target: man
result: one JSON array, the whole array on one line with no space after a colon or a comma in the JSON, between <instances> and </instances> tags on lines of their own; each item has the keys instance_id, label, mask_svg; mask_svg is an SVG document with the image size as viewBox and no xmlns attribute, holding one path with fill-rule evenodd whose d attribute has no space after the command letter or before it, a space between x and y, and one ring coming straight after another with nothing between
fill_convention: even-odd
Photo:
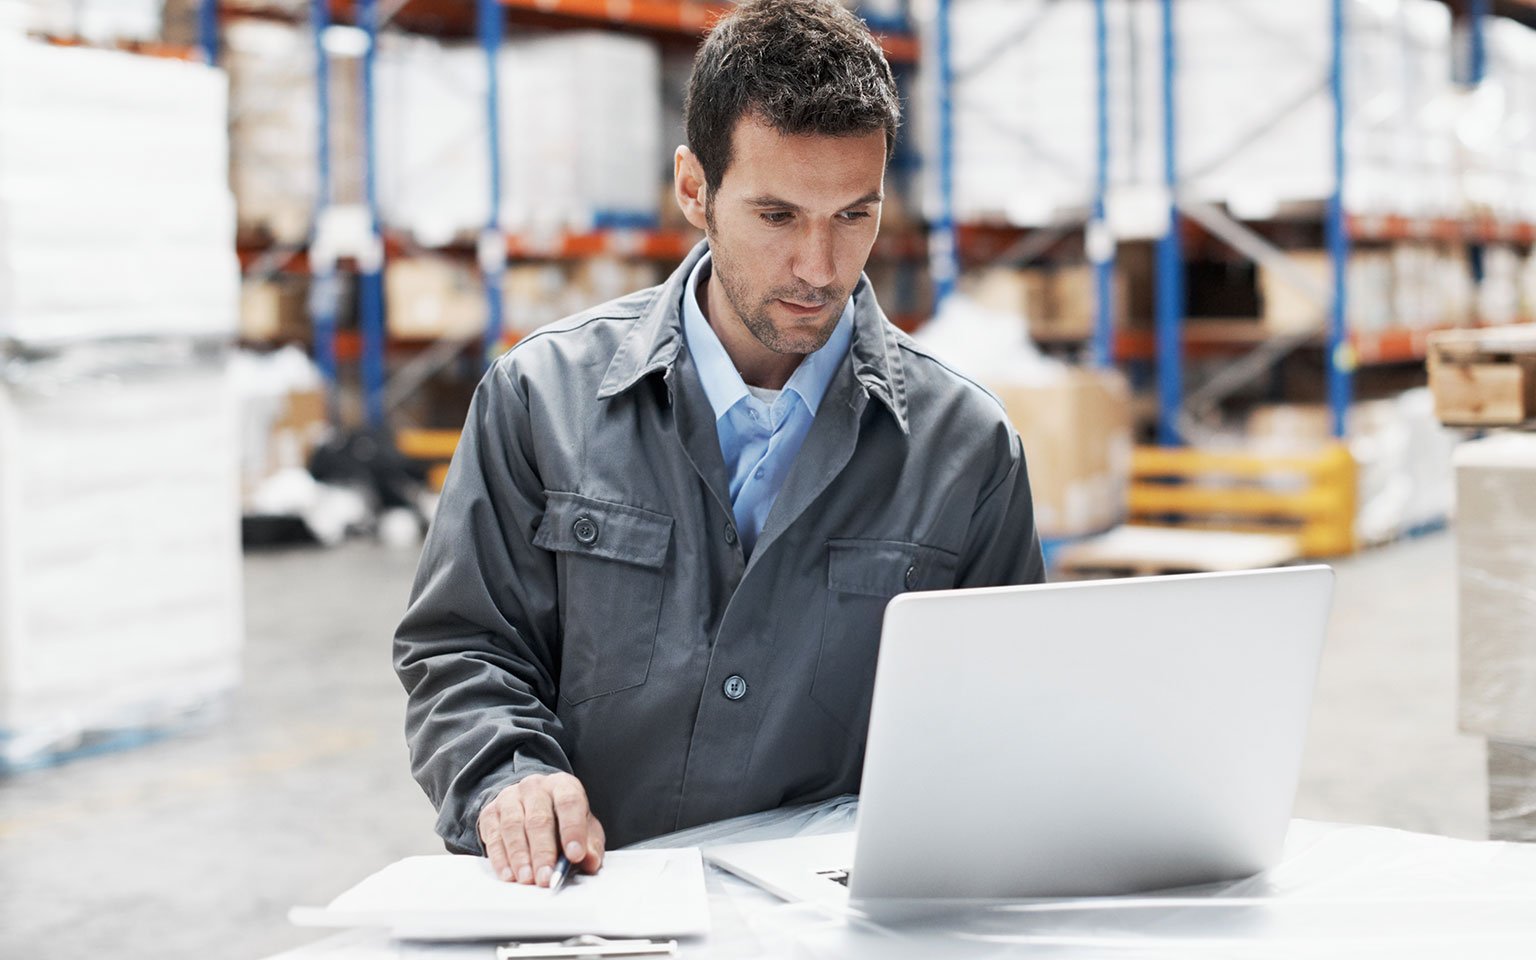
<instances>
[{"instance_id":1,"label":"man","mask_svg":"<svg viewBox=\"0 0 1536 960\"><path fill-rule=\"evenodd\" d=\"M749 0L720 22L698 53L685 107L688 144L675 152L675 198L707 238L666 282L539 330L497 361L478 388L395 643L395 665L409 695L407 726L415 775L440 812L437 828L452 851L486 855L503 879L545 885L560 853L591 873L608 847L718 819L858 790L883 607L900 591L1035 582L1043 575L1021 446L996 399L930 357L886 321L861 273L878 231L885 168L900 117L896 86L881 51L860 22L831 0ZM935 769L936 790L964 788L943 757L913 757ZM935 689L933 710L944 711L949 692Z\"/></svg>"}]
</instances>

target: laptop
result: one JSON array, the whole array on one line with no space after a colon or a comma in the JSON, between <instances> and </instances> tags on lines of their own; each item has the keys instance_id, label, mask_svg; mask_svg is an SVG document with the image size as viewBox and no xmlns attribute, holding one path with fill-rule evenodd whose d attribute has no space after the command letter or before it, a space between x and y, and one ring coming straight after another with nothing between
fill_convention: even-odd
<instances>
[{"instance_id":1,"label":"laptop","mask_svg":"<svg viewBox=\"0 0 1536 960\"><path fill-rule=\"evenodd\" d=\"M855 832L706 848L706 859L786 899L870 908L938 902L1115 895L1228 880L1258 873L1276 863L1289 824L1333 587L1332 569L1317 565L1282 569L903 594L889 603L884 618Z\"/></svg>"}]
</instances>

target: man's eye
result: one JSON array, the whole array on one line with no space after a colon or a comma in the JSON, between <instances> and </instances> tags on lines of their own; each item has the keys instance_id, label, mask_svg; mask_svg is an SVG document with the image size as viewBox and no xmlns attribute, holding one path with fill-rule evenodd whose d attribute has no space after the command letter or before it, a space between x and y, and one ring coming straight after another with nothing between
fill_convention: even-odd
<instances>
[{"instance_id":1,"label":"man's eye","mask_svg":"<svg viewBox=\"0 0 1536 960\"><path fill-rule=\"evenodd\" d=\"M850 222L861 220L869 218L870 214L865 211L845 211L839 215L844 220Z\"/></svg>"},{"instance_id":2,"label":"man's eye","mask_svg":"<svg viewBox=\"0 0 1536 960\"><path fill-rule=\"evenodd\" d=\"M793 215L788 212L778 211L766 212L761 214L762 219L766 222L773 225L781 225L788 222Z\"/></svg>"}]
</instances>

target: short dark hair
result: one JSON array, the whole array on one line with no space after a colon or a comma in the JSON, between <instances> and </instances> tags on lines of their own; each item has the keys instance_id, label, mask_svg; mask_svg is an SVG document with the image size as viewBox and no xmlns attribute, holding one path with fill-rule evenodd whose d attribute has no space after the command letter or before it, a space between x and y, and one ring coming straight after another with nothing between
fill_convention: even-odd
<instances>
[{"instance_id":1,"label":"short dark hair","mask_svg":"<svg viewBox=\"0 0 1536 960\"><path fill-rule=\"evenodd\" d=\"M851 136L884 130L887 160L891 156L902 110L894 76L879 45L862 21L834 0L745 0L716 23L696 55L683 109L689 149L699 158L709 190L717 190L732 159L733 133L740 118L752 114L785 135Z\"/></svg>"}]
</instances>

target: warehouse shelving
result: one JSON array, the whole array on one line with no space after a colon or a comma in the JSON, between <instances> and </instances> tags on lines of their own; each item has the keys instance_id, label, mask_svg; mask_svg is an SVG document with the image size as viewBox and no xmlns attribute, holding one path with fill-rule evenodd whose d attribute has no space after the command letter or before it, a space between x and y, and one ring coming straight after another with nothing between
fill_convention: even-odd
<instances>
[{"instance_id":1,"label":"warehouse shelving","mask_svg":"<svg viewBox=\"0 0 1536 960\"><path fill-rule=\"evenodd\" d=\"M388 385L386 354L391 344L415 355L404 379L418 383L434 369L453 361L470 345L465 341L429 345L388 335L384 319L382 270L391 258L403 255L409 246L381 223L374 175L377 144L373 129L373 53L379 31L387 21L405 29L442 36L475 36L485 53L488 94L485 115L488 134L491 208L475 248L449 248L447 253L475 257L486 285L487 323L480 350L485 360L504 349L500 277L508 261L575 260L600 256L680 261L698 239L691 231L658 229L612 229L544 236L506 232L496 220L501 207L499 111L497 107L496 56L506 23L555 29L602 26L693 44L730 5L669 0L627 0L623 3L580 0L404 0L383 13L376 0L311 0L309 21L314 31L319 76L321 214L329 208L330 162L325 146L329 124L328 85L323 74L328 60L319 37L331 22L350 23L363 31L367 39L362 76L365 200L374 235L373 250L354 251L352 256L317 263L306 248L246 247L241 262L271 271L312 272L324 293L311 299L314 355L334 394L338 363L360 358L366 419L378 425L386 420L389 402L404 395ZM336 270L342 266L357 273L359 285L359 324L356 336L337 333L335 321ZM876 31L890 59L901 64L916 61L916 39L898 28ZM218 8L226 15L286 18L282 14L256 4L227 0ZM882 241L881 250L893 256L912 256L913 237L897 232ZM911 328L917 318L901 316L897 321Z\"/></svg>"},{"instance_id":2,"label":"warehouse shelving","mask_svg":"<svg viewBox=\"0 0 1536 960\"><path fill-rule=\"evenodd\" d=\"M1328 87L1333 117L1333 192L1310 218L1320 226L1332 264L1332 280L1317 298L1327 303L1328 321L1320 333L1274 335L1256 326L1246 330L1226 324L1185 324L1184 264L1187 245L1201 233L1261 264L1298 276L1284 248L1266 237L1261 225L1242 222L1215 205L1193 203L1180 196L1177 81L1179 57L1174 26L1178 0L1150 0L1161 5L1162 184L1169 199L1167 227L1156 242L1154 328L1114 332L1110 280L1114 259L1114 243L1103 226L1109 143L1107 138L1105 0L1094 0L1098 154L1092 210L1082 239L1096 274L1095 322L1090 355L1096 362L1154 359L1158 402L1157 432L1160 442L1173 445L1185 442L1189 427L1198 426L1190 408L1211 409L1235 387L1261 373L1297 348L1322 349L1326 360L1328 402L1336 435L1344 436L1345 416L1353 395L1353 372L1358 366L1423 360L1429 329L1350 330L1346 323L1346 266L1352 245L1401 241L1435 241L1478 246L1497 242L1529 247L1536 239L1536 225L1487 218L1437 219L1353 214L1345 209L1341 189L1349 167L1343 139L1345 0L1332 0ZM955 238L963 227L953 223L952 188L948 180L953 133L948 40L949 1L939 0L936 15L940 197L933 256L935 277L956 278L967 255ZM1482 79L1484 20L1495 12L1529 20L1536 16L1536 2L1468 0L1450 6L1465 17L1472 51L1472 85ZM1240 363L1190 393L1184 386L1185 357L1237 357ZM992 252L1015 249L994 242ZM940 287L941 296L952 290L952 283Z\"/></svg>"},{"instance_id":3,"label":"warehouse shelving","mask_svg":"<svg viewBox=\"0 0 1536 960\"><path fill-rule=\"evenodd\" d=\"M1360 365L1423 360L1430 329L1350 330L1346 320L1347 291L1346 270L1351 248L1355 243L1436 240L1476 245L1499 241L1529 244L1534 232L1531 224L1498 222L1487 218L1457 219L1424 219L1390 215L1356 215L1345 210L1342 190L1350 162L1344 145L1345 35L1345 0L1332 0L1329 88L1332 111L1334 190L1327 200L1322 220L1333 271L1327 296L1328 322L1322 339L1327 373L1327 398L1336 437L1344 437L1355 371ZM1223 398L1224 390L1202 389L1187 397L1182 388L1183 317L1179 223L1184 216L1200 222L1258 261L1286 267L1286 254L1250 228L1207 206L1203 211L1175 200L1170 209L1170 228L1160 246L1157 281L1160 293L1158 314L1159 440L1169 444L1181 443L1191 420L1186 415L1191 403L1213 404ZM1163 6L1164 46L1165 138L1170 145L1176 138L1174 88L1178 62L1173 27L1176 0L1160 0ZM1458 5L1465 16L1472 53L1469 85L1479 84L1484 74L1483 39L1486 18L1494 11L1487 0ZM1317 337L1265 337L1252 354L1263 362L1249 364L1253 374L1262 371L1296 346L1319 345ZM1177 197L1176 167L1170 154L1167 170L1170 195ZM1228 390L1242 379L1228 376L1221 386Z\"/></svg>"}]
</instances>

